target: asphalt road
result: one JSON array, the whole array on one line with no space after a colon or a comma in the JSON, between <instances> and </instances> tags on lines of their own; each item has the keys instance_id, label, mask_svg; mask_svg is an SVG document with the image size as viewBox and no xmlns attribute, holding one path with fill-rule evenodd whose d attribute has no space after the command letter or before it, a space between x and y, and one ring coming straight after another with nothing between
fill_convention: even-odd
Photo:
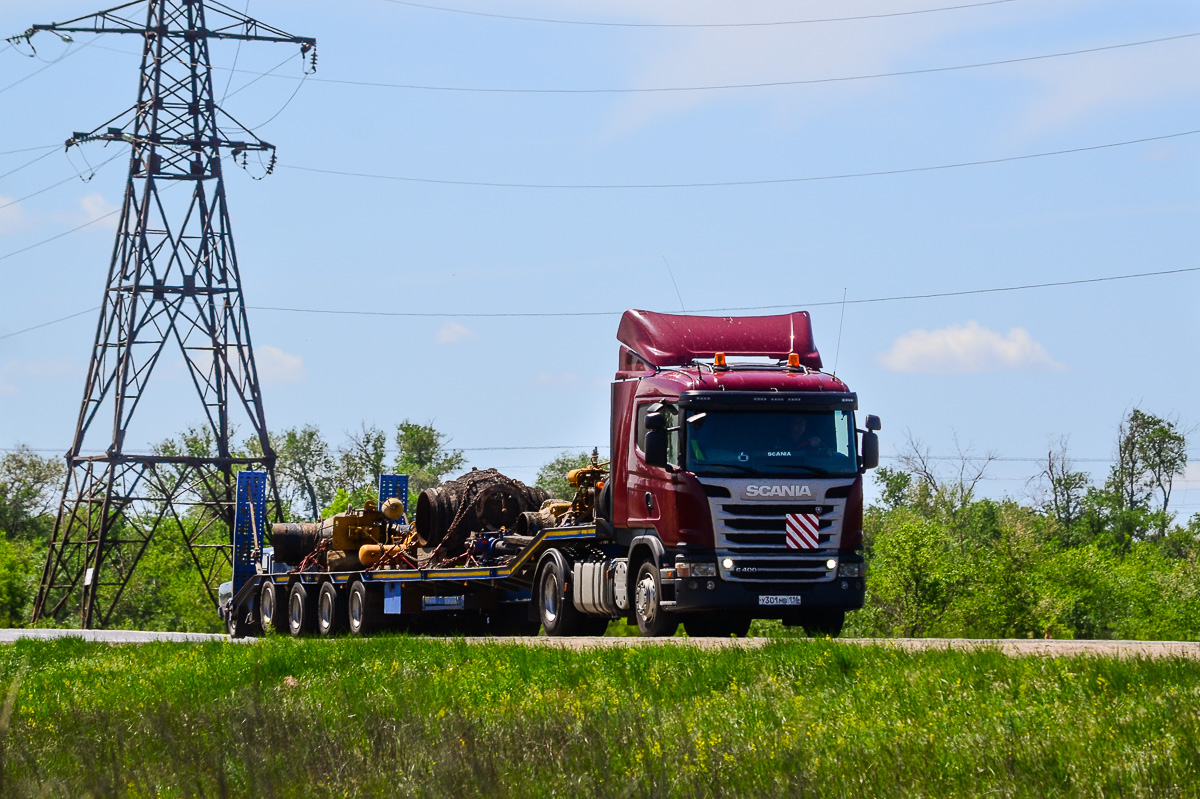
<instances>
[{"instance_id":1,"label":"asphalt road","mask_svg":"<svg viewBox=\"0 0 1200 799\"><path fill-rule=\"evenodd\" d=\"M1019 639L932 639L896 638L892 639L837 639L841 643L868 646L894 647L913 651L932 650L996 650L1011 656L1060 656L1091 655L1115 657L1163 657L1176 656L1200 659L1200 642L1173 642ZM634 646L694 646L706 649L732 647L757 648L769 643L772 639L754 638L749 639L601 637L553 638L540 636L524 638L468 638L463 640L480 643L507 643L575 649ZM66 637L80 637L86 640L119 644L137 644L157 641L187 643L230 640L225 636L209 634L108 630L35 629L28 630L0 629L0 643L11 643L21 639L50 639ZM258 639L246 638L239 642L252 643Z\"/></svg>"}]
</instances>

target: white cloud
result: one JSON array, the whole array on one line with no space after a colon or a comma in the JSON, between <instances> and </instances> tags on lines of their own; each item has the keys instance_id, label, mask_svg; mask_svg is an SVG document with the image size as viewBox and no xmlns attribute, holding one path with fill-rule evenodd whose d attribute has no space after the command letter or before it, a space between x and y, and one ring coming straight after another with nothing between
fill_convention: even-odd
<instances>
[{"instance_id":1,"label":"white cloud","mask_svg":"<svg viewBox=\"0 0 1200 799\"><path fill-rule=\"evenodd\" d=\"M469 339L474 338L476 334L468 328L458 323L448 319L435 334L435 341L438 343L455 343Z\"/></svg>"},{"instance_id":2,"label":"white cloud","mask_svg":"<svg viewBox=\"0 0 1200 799\"><path fill-rule=\"evenodd\" d=\"M23 206L11 198L0 194L0 235L14 233L28 226L29 221Z\"/></svg>"},{"instance_id":3,"label":"white cloud","mask_svg":"<svg viewBox=\"0 0 1200 799\"><path fill-rule=\"evenodd\" d=\"M296 385L304 383L308 378L307 369L301 357L289 354L278 348L268 345L260 345L255 348L255 356L258 373L262 384L267 386L290 385Z\"/></svg>"},{"instance_id":4,"label":"white cloud","mask_svg":"<svg viewBox=\"0 0 1200 799\"><path fill-rule=\"evenodd\" d=\"M121 209L109 203L100 193L92 193L80 199L80 206L86 217L86 221L91 222L99 220L95 226L101 229L112 231L116 231L120 218L119 214L113 213Z\"/></svg>"},{"instance_id":5,"label":"white cloud","mask_svg":"<svg viewBox=\"0 0 1200 799\"><path fill-rule=\"evenodd\" d=\"M1023 328L1012 328L1004 335L984 327L973 320L963 325L954 325L938 330L913 330L899 337L890 349L879 357L880 364L889 371L912 373L966 373L1007 370L1057 371L1064 368Z\"/></svg>"}]
</instances>

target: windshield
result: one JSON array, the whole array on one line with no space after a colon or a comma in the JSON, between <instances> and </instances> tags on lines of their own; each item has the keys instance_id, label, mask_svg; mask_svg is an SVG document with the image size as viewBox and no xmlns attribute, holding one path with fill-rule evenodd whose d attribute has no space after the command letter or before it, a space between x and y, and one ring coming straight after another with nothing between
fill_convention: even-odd
<instances>
[{"instance_id":1,"label":"windshield","mask_svg":"<svg viewBox=\"0 0 1200 799\"><path fill-rule=\"evenodd\" d=\"M686 435L683 450L687 470L697 474L789 474L828 476L845 476L857 474L856 438L852 412L835 411L814 412L782 411L723 411L687 412L685 425Z\"/></svg>"}]
</instances>

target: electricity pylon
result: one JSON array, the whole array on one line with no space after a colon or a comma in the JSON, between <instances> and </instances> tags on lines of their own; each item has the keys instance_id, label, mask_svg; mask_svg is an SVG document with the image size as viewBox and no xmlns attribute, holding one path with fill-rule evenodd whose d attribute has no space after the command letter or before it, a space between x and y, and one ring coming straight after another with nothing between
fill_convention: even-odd
<instances>
[{"instance_id":1,"label":"electricity pylon","mask_svg":"<svg viewBox=\"0 0 1200 799\"><path fill-rule=\"evenodd\" d=\"M90 141L123 142L132 147L129 175L75 435L67 457L67 477L32 619L78 617L82 628L107 625L140 559L157 538L178 531L215 604L215 584L231 565L230 539L237 469L250 468L268 471L273 495L275 455L269 442L221 172L223 150L245 163L250 152L274 166L274 149L219 109L214 96L209 41L215 39L299 44L301 60L315 70L315 40L286 34L217 2L202 0L139 0L62 23L36 25L11 41L29 44L36 33L49 30L68 41L74 33L117 33L143 39L138 101L132 108L89 133L76 133L66 142L68 148ZM153 402L150 380L165 351L183 359L180 375L199 405L177 408L184 418L202 418L181 446L164 446L150 452L127 452L127 433L139 407ZM230 448L230 434L237 422L247 423L251 452L239 455ZM230 139L221 129L227 120L245 140ZM103 455L84 455L90 440L101 451ZM134 19L145 6L145 22Z\"/></svg>"}]
</instances>

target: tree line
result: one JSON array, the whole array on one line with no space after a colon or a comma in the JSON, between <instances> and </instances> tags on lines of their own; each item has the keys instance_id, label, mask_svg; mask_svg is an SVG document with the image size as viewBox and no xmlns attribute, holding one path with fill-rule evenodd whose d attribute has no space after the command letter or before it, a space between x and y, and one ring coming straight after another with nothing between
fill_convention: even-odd
<instances>
[{"instance_id":1,"label":"tree line","mask_svg":"<svg viewBox=\"0 0 1200 799\"><path fill-rule=\"evenodd\" d=\"M1054 443L1031 483L1032 497L981 498L979 489L993 458L964 455L955 463L934 460L918 440L910 438L896 466L873 472L878 498L865 513L864 538L869 570L866 608L848 617L846 633L873 636L1050 637L1193 639L1200 637L1200 513L1182 521L1172 504L1177 483L1187 467L1187 431L1179 421L1133 409L1117 425L1112 465L1101 482L1073 466L1065 438ZM381 472L410 474L410 497L460 473L466 458L435 425L404 420L389 431L365 423L334 444L313 424L272 433L282 508L287 520L316 519L374 498ZM63 462L20 447L0 457L0 628L28 623L65 478ZM182 543L165 535L146 554L125 593L113 624L143 629L218 631L219 624ZM588 454L563 452L542 466L535 483L558 497L570 497L565 472L587 463ZM207 454L213 446L203 433L191 429L159 445L157 453ZM241 453L256 453L257 441L246 441Z\"/></svg>"}]
</instances>

